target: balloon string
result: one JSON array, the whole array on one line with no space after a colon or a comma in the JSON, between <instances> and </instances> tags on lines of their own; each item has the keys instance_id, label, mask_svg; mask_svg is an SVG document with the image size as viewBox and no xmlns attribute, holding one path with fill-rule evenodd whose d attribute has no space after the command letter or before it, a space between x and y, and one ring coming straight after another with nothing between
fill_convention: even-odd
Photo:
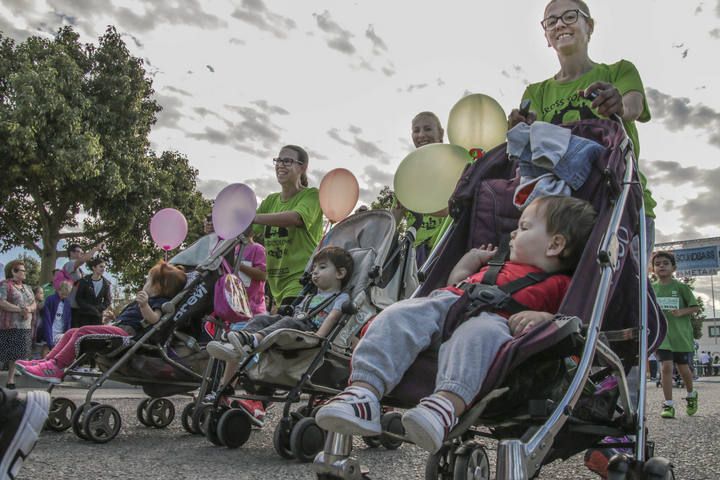
<instances>
[{"instance_id":1,"label":"balloon string","mask_svg":"<svg viewBox=\"0 0 720 480\"><path fill-rule=\"evenodd\" d=\"M323 233L323 237L325 237L328 233L333 223L332 221L328 221L328 222L326 225L325 229Z\"/></svg>"}]
</instances>

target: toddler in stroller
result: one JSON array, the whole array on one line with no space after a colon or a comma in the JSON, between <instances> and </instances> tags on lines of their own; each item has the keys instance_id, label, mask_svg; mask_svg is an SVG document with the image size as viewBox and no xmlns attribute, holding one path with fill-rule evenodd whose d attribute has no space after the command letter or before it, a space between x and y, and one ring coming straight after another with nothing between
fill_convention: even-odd
<instances>
[{"instance_id":1,"label":"toddler in stroller","mask_svg":"<svg viewBox=\"0 0 720 480\"><path fill-rule=\"evenodd\" d=\"M209 355L226 363L221 385L226 385L221 393L224 396L232 396L234 392L231 382L237 371L239 365L252 350L256 349L261 341L271 333L281 329L291 329L316 333L320 338L328 335L342 315L342 306L349 298L348 294L342 291L347 285L353 273L353 260L349 252L340 247L328 246L316 253L312 261L311 280L316 290L303 297L291 316L265 314L256 316L239 330L233 330L228 333L225 341L212 341L206 346ZM257 402L239 401L242 406L259 414L252 416L258 418L264 416L262 405ZM211 394L205 399L211 402L215 400L215 395Z\"/></svg>"},{"instance_id":2,"label":"toddler in stroller","mask_svg":"<svg viewBox=\"0 0 720 480\"><path fill-rule=\"evenodd\" d=\"M64 375L64 369L72 364L76 355L76 345L84 336L97 334L125 336L136 336L156 324L162 315L161 306L180 292L186 283L186 276L184 271L161 260L149 271L146 283L141 291L137 295L135 301L131 303L114 319L110 313L104 320L113 322L109 325L91 326L85 326L68 330L56 345L42 361L27 361L18 363L19 367L26 375L39 380L57 384L62 382Z\"/></svg>"},{"instance_id":3,"label":"toddler in stroller","mask_svg":"<svg viewBox=\"0 0 720 480\"><path fill-rule=\"evenodd\" d=\"M439 344L438 374L434 392L404 414L402 420L407 438L433 454L440 448L461 414L478 394L491 363L504 343L538 323L550 321L556 313L570 282L569 274L576 266L594 224L595 212L589 203L572 197L546 196L533 201L523 212L516 230L511 233L509 263L491 262L498 250L491 245L473 249L464 255L451 272L448 287L434 291L430 296L402 301L381 312L371 325L353 355L350 386L317 412L316 420L319 426L330 431L346 434L378 435L382 432L379 417L379 399L394 389L420 352ZM506 296L498 307L489 307L481 302L486 296L498 294Z\"/></svg>"}]
</instances>

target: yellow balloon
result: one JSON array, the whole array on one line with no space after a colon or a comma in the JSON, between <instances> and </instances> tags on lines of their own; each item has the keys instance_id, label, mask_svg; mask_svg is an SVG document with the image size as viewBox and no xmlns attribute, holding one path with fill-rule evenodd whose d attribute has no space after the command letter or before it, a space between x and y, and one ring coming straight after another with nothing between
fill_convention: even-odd
<instances>
[{"instance_id":1,"label":"yellow balloon","mask_svg":"<svg viewBox=\"0 0 720 480\"><path fill-rule=\"evenodd\" d=\"M449 142L463 147L468 150L475 148L482 148L485 152L506 141L507 125L507 117L499 103L491 97L483 94L471 94L459 100L452 108L450 112L447 127Z\"/></svg>"},{"instance_id":2,"label":"yellow balloon","mask_svg":"<svg viewBox=\"0 0 720 480\"><path fill-rule=\"evenodd\" d=\"M469 153L463 148L456 145L442 144L429 144L417 149L405 157L400 164L395 174L394 181L394 190L398 200L409 210L425 214L434 213L447 207L448 201L465 167L471 160Z\"/></svg>"}]
</instances>

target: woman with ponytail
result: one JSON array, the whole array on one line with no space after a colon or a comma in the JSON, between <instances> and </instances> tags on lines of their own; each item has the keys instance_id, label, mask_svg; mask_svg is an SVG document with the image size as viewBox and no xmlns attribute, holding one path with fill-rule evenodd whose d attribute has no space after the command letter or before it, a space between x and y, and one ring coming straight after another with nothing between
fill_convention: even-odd
<instances>
[{"instance_id":1,"label":"woman with ponytail","mask_svg":"<svg viewBox=\"0 0 720 480\"><path fill-rule=\"evenodd\" d=\"M299 280L309 259L321 239L323 224L317 188L308 187L307 171L309 158L307 152L301 147L294 145L283 146L277 158L273 159L277 179L282 191L269 195L260 205L254 220L256 237L262 236L266 252L267 282L275 305L287 305L292 303L302 290Z\"/></svg>"}]
</instances>

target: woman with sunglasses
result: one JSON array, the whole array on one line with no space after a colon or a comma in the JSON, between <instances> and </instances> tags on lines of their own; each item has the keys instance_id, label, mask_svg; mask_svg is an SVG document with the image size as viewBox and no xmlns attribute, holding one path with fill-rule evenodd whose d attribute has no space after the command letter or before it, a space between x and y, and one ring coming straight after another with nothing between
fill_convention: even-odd
<instances>
[{"instance_id":1,"label":"woman with sunglasses","mask_svg":"<svg viewBox=\"0 0 720 480\"><path fill-rule=\"evenodd\" d=\"M26 272L26 267L22 260L13 260L6 265L5 270L6 279L0 282L0 363L8 365L7 389L15 389L15 360L29 359L32 337L31 325L34 313L37 307L32 289L25 284Z\"/></svg>"},{"instance_id":2,"label":"woman with sunglasses","mask_svg":"<svg viewBox=\"0 0 720 480\"><path fill-rule=\"evenodd\" d=\"M522 100L530 100L529 112L522 112L515 108L509 117L509 128L520 122L531 123L536 120L559 124L594 118L604 118L616 114L622 118L626 130L634 146L635 157L639 158L640 152L638 134L634 121L645 122L651 119L643 84L637 69L631 62L624 59L612 64L595 63L588 55L588 46L594 30L594 20L586 3L581 0L552 0L547 4L541 25L549 48L555 49L561 69L551 78L528 86ZM646 247L650 253L654 242L654 208L656 203L646 185L646 178L640 173L646 211L647 241ZM598 93L594 101L589 98L592 93Z\"/></svg>"},{"instance_id":3,"label":"woman with sunglasses","mask_svg":"<svg viewBox=\"0 0 720 480\"><path fill-rule=\"evenodd\" d=\"M301 147L294 145L283 146L277 158L273 159L277 181L282 191L270 195L261 202L254 220L256 237L262 237L266 252L267 282L275 305L289 305L300 295L302 288L299 280L310 257L321 239L323 224L317 188L308 187L307 171L309 158L307 152Z\"/></svg>"}]
</instances>

